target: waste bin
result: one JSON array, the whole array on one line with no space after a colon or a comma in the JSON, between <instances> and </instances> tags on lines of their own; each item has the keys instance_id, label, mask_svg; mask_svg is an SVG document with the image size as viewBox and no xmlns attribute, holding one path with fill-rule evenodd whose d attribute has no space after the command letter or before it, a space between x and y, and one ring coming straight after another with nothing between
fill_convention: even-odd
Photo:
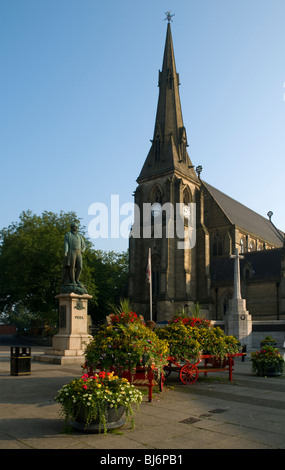
<instances>
[{"instance_id":1,"label":"waste bin","mask_svg":"<svg viewBox=\"0 0 285 470\"><path fill-rule=\"evenodd\" d=\"M11 347L11 375L30 375L31 371L31 347Z\"/></svg>"}]
</instances>

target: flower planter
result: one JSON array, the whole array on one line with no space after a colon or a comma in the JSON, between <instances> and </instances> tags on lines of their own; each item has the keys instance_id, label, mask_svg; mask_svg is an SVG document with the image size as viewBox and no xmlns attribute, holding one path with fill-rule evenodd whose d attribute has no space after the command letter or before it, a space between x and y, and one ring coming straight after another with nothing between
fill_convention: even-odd
<instances>
[{"instance_id":1,"label":"flower planter","mask_svg":"<svg viewBox=\"0 0 285 470\"><path fill-rule=\"evenodd\" d=\"M104 424L99 422L99 417L86 426L85 408L81 408L77 416L76 421L71 422L71 426L76 430L83 432L92 433L98 433L104 431ZM117 409L108 407L107 408L105 416L106 421L105 426L106 431L117 429L121 427L125 424L126 420L124 415L125 411L125 407L119 405Z\"/></svg>"},{"instance_id":2,"label":"flower planter","mask_svg":"<svg viewBox=\"0 0 285 470\"><path fill-rule=\"evenodd\" d=\"M255 368L256 372L257 375L263 377L268 377L281 376L282 374L282 370L280 366L276 365L271 365L273 366L268 365L266 366L259 364L255 364Z\"/></svg>"},{"instance_id":3,"label":"flower planter","mask_svg":"<svg viewBox=\"0 0 285 470\"><path fill-rule=\"evenodd\" d=\"M284 367L284 357L280 354L278 349L274 347L269 345L265 345L260 351L253 352L251 353L252 369L257 375L262 377L269 376L269 377L278 376L282 375ZM269 336L265 340L269 341Z\"/></svg>"},{"instance_id":4,"label":"flower planter","mask_svg":"<svg viewBox=\"0 0 285 470\"><path fill-rule=\"evenodd\" d=\"M133 405L141 403L143 396L128 380L117 376L112 372L102 371L92 376L85 374L80 378L77 378L62 387L59 391L55 399L61 406L60 412L65 418L65 424L68 430L70 426L80 431L91 432L106 432L109 430L118 428L125 424L126 420L130 421L133 428L134 425L134 414ZM126 419L123 417L125 411Z\"/></svg>"},{"instance_id":5,"label":"flower planter","mask_svg":"<svg viewBox=\"0 0 285 470\"><path fill-rule=\"evenodd\" d=\"M277 342L275 341L268 341L264 340L260 342L260 347L263 348L265 346L270 346L275 347L277 346Z\"/></svg>"}]
</instances>

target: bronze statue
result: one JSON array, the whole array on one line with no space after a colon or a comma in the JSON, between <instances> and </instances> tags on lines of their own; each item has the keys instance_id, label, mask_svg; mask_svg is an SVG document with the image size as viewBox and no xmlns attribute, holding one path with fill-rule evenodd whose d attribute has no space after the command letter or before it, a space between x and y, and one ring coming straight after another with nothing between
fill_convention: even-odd
<instances>
[{"instance_id":1,"label":"bronze statue","mask_svg":"<svg viewBox=\"0 0 285 470\"><path fill-rule=\"evenodd\" d=\"M86 290L79 281L82 269L82 254L85 250L85 245L83 237L78 233L78 227L77 223L73 222L70 227L72 229L65 235L64 242L64 269L62 283L62 291L66 291L75 292L81 293L81 289Z\"/></svg>"}]
</instances>

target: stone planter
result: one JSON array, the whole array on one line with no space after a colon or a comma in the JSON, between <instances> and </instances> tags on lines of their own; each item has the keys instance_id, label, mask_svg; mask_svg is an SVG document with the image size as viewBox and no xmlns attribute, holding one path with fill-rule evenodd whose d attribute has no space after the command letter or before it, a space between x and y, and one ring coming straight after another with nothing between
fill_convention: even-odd
<instances>
[{"instance_id":1,"label":"stone planter","mask_svg":"<svg viewBox=\"0 0 285 470\"><path fill-rule=\"evenodd\" d=\"M270 365L265 366L257 363L258 364L254 364L254 368L256 373L258 376L267 377L272 377L281 376L282 374L282 369L281 365L277 365L275 364L270 366Z\"/></svg>"},{"instance_id":2,"label":"stone planter","mask_svg":"<svg viewBox=\"0 0 285 470\"><path fill-rule=\"evenodd\" d=\"M95 433L104 432L104 428L103 424L99 422L99 417L95 420L91 422L88 426L86 426L85 411L82 407L79 412L76 421L71 422L71 426L76 430L83 432L91 433ZM126 420L124 416L125 410L125 406L118 406L118 409L108 407L105 415L106 419L106 429L107 431L120 428L124 425Z\"/></svg>"}]
</instances>

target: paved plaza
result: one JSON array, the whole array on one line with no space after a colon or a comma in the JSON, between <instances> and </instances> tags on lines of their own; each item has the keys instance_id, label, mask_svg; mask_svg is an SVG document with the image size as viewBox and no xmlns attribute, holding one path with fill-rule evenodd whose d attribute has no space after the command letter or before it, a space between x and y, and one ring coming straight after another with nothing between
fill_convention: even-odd
<instances>
[{"instance_id":1,"label":"paved plaza","mask_svg":"<svg viewBox=\"0 0 285 470\"><path fill-rule=\"evenodd\" d=\"M193 449L285 449L285 377L273 378L263 378L252 375L249 357L243 363L239 357L235 362L233 382L229 382L227 372L213 373L209 374L207 379L200 375L198 381L192 386L182 385L177 374L171 374L162 393L155 393L152 403L148 403L147 394L136 415L134 430L127 423L121 428L106 435L76 432L64 433L64 422L59 413L59 404L54 401L55 394L63 385L81 374L81 365L60 365L31 361L31 374L26 376L10 376L10 345L0 344L0 449L97 449L102 451L120 449L126 450L139 449L145 452L162 451L168 453L172 450ZM32 354L44 353L44 347L32 346Z\"/></svg>"}]
</instances>

